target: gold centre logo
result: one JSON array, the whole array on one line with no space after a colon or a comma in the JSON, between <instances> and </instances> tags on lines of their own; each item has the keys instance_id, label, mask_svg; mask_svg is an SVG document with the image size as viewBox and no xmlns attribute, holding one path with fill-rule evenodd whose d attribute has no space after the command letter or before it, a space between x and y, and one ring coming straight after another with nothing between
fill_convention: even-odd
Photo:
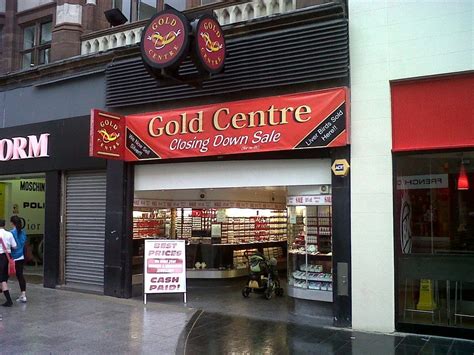
<instances>
[{"instance_id":1,"label":"gold centre logo","mask_svg":"<svg viewBox=\"0 0 474 355\"><path fill-rule=\"evenodd\" d=\"M152 41L155 49L158 50L163 48L167 45L171 43L179 36L180 36L181 32L180 30L176 31L171 31L167 34L164 36L162 35L158 32L156 32L152 35L147 37L147 40Z\"/></svg>"}]
</instances>

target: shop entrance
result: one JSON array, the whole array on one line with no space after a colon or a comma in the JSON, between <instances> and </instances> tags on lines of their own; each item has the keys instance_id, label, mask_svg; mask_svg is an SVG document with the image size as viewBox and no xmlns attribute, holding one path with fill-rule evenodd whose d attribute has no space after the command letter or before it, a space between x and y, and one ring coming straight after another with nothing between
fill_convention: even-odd
<instances>
[{"instance_id":1,"label":"shop entrance","mask_svg":"<svg viewBox=\"0 0 474 355\"><path fill-rule=\"evenodd\" d=\"M321 317L328 322L332 321L333 286L332 267L332 202L329 165L327 173L321 173L318 168L312 175L312 181L316 176L316 184L296 186L292 185L215 187L203 186L198 188L164 189L143 189L143 175L137 179L133 213L133 280L136 290L141 288L144 266L143 260L144 240L148 238L186 240L186 262L189 306L214 311L232 314L241 314L261 318L285 320L292 316L298 302L305 302L304 313ZM276 263L276 268L284 293L283 298L275 294L267 301L264 295L251 293L249 298L245 298L242 293L251 272L249 257L257 253L261 254L265 259ZM152 295L148 300L160 302L181 302L182 298L168 295ZM253 180L247 176L244 171L240 176L245 180ZM300 170L300 177L305 178L305 170ZM280 180L276 174L272 180ZM199 172L194 177L199 178Z\"/></svg>"},{"instance_id":2,"label":"shop entrance","mask_svg":"<svg viewBox=\"0 0 474 355\"><path fill-rule=\"evenodd\" d=\"M16 215L20 217L23 223L23 227L27 235L27 242L25 248L25 265L24 272L28 283L36 283L41 284L43 281L43 258L45 207L45 199L46 183L44 174L36 174L34 175L8 176L0 177L0 219L4 219L8 230L13 228L9 222L11 216Z\"/></svg>"}]
</instances>

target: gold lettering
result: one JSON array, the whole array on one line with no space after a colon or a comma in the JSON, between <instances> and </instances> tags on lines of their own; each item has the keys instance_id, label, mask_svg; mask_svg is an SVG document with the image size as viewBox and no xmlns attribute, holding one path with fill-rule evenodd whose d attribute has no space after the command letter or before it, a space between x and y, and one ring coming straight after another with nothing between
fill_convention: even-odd
<instances>
[{"instance_id":1,"label":"gold lettering","mask_svg":"<svg viewBox=\"0 0 474 355\"><path fill-rule=\"evenodd\" d=\"M280 109L281 115L281 120L280 124L286 124L288 123L286 113L289 111L294 111L294 108L292 107L288 107Z\"/></svg>"},{"instance_id":2,"label":"gold lettering","mask_svg":"<svg viewBox=\"0 0 474 355\"><path fill-rule=\"evenodd\" d=\"M247 121L246 115L243 113L237 113L232 116L231 125L232 127L236 129L240 129L246 127L246 126L245 122ZM238 123L239 122L244 122L243 125L239 126Z\"/></svg>"},{"instance_id":3,"label":"gold lettering","mask_svg":"<svg viewBox=\"0 0 474 355\"><path fill-rule=\"evenodd\" d=\"M304 115L311 114L311 107L310 107L306 105L302 105L296 108L294 116L296 121L300 123L303 123L309 121L311 118L311 116L307 117L306 119L301 117L301 115Z\"/></svg>"},{"instance_id":4,"label":"gold lettering","mask_svg":"<svg viewBox=\"0 0 474 355\"><path fill-rule=\"evenodd\" d=\"M180 127L179 123L176 121L171 121L167 123L165 127L165 131L166 135L171 136L178 134ZM172 127L173 126L175 127Z\"/></svg>"},{"instance_id":5,"label":"gold lettering","mask_svg":"<svg viewBox=\"0 0 474 355\"><path fill-rule=\"evenodd\" d=\"M255 117L258 113L259 117L259 121L261 122L264 121L265 117L265 113L262 111L256 111L254 112L250 112L249 115L249 123L247 127L251 128L256 126L255 121Z\"/></svg>"},{"instance_id":6,"label":"gold lettering","mask_svg":"<svg viewBox=\"0 0 474 355\"><path fill-rule=\"evenodd\" d=\"M224 113L229 114L230 110L227 108L221 108L216 111L213 116L213 125L216 130L221 131L228 129L230 125L229 122L227 125L223 126L221 126L219 120L219 116L221 112L226 112Z\"/></svg>"},{"instance_id":7,"label":"gold lettering","mask_svg":"<svg viewBox=\"0 0 474 355\"><path fill-rule=\"evenodd\" d=\"M150 136L154 137L158 137L162 135L163 133L163 128L160 127L156 129L156 132L154 129L154 124L157 119L160 123L164 119L160 116L155 116L157 117L153 117L149 122L148 127L148 132Z\"/></svg>"},{"instance_id":8,"label":"gold lettering","mask_svg":"<svg viewBox=\"0 0 474 355\"><path fill-rule=\"evenodd\" d=\"M189 129L190 133L202 133L203 131L203 111L199 111L197 114L197 117L194 118L189 121Z\"/></svg>"},{"instance_id":9,"label":"gold lettering","mask_svg":"<svg viewBox=\"0 0 474 355\"><path fill-rule=\"evenodd\" d=\"M278 124L273 122L274 118L274 112L276 111L274 105L271 105L269 109L268 108L269 118L269 125L272 126ZM265 122L264 121L263 123L261 119L259 126L265 126Z\"/></svg>"}]
</instances>

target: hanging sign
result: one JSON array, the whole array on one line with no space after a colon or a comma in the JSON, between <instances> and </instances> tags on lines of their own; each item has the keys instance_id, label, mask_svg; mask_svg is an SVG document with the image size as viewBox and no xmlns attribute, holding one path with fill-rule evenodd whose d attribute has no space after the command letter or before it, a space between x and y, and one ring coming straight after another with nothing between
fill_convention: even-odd
<instances>
[{"instance_id":1,"label":"hanging sign","mask_svg":"<svg viewBox=\"0 0 474 355\"><path fill-rule=\"evenodd\" d=\"M93 157L99 157L113 159L123 160L124 145L125 139L124 135L125 129L125 119L123 116L112 114L99 110L94 109L91 111L90 132L89 155Z\"/></svg>"},{"instance_id":2,"label":"hanging sign","mask_svg":"<svg viewBox=\"0 0 474 355\"><path fill-rule=\"evenodd\" d=\"M263 98L150 113L127 116L125 161L133 161L223 155L314 148L343 146L348 144L347 124L348 120L346 108L347 91L344 87L337 89Z\"/></svg>"},{"instance_id":3,"label":"hanging sign","mask_svg":"<svg viewBox=\"0 0 474 355\"><path fill-rule=\"evenodd\" d=\"M184 58L188 52L190 28L189 22L185 16L171 7L158 13L149 20L142 33L141 42L141 50L143 61L152 69L161 69L178 66Z\"/></svg>"},{"instance_id":4,"label":"hanging sign","mask_svg":"<svg viewBox=\"0 0 474 355\"><path fill-rule=\"evenodd\" d=\"M226 45L223 31L218 21L212 15L203 15L197 22L195 26L195 42L194 40L195 48L196 64L203 70L213 74L221 72L224 68L226 52Z\"/></svg>"},{"instance_id":5,"label":"hanging sign","mask_svg":"<svg viewBox=\"0 0 474 355\"><path fill-rule=\"evenodd\" d=\"M185 244L185 240L168 240L170 239L158 240L145 240L144 257L144 302L146 305L146 295L154 293L184 293L184 299L186 304L186 269Z\"/></svg>"}]
</instances>

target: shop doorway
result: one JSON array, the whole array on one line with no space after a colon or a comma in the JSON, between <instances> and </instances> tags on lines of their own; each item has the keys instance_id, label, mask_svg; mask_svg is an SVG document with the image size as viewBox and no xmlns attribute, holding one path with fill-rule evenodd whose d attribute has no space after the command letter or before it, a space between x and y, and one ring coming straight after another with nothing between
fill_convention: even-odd
<instances>
[{"instance_id":1,"label":"shop doorway","mask_svg":"<svg viewBox=\"0 0 474 355\"><path fill-rule=\"evenodd\" d=\"M44 237L45 205L45 199L46 183L44 174L37 174L33 175L9 176L0 177L0 219L5 219L7 229L13 228L9 222L11 215L16 215L20 217L23 223L23 227L27 235L27 241L24 252L26 261L24 271L27 282L43 284L43 259Z\"/></svg>"},{"instance_id":2,"label":"shop doorway","mask_svg":"<svg viewBox=\"0 0 474 355\"><path fill-rule=\"evenodd\" d=\"M135 191L133 215L133 280L137 290L142 287L144 267L144 241L149 238L186 240L186 262L189 306L216 312L245 315L265 319L287 320L297 316L293 314L295 300L310 303L311 312L323 321L331 322L333 294L332 275L332 213L331 186L326 184L317 185L182 189ZM251 293L247 299L243 294L251 269L250 257L260 253L265 259L276 263L276 268L284 296L273 294L269 301L264 295ZM168 295L158 295L148 298L157 302L180 302L182 298Z\"/></svg>"}]
</instances>

